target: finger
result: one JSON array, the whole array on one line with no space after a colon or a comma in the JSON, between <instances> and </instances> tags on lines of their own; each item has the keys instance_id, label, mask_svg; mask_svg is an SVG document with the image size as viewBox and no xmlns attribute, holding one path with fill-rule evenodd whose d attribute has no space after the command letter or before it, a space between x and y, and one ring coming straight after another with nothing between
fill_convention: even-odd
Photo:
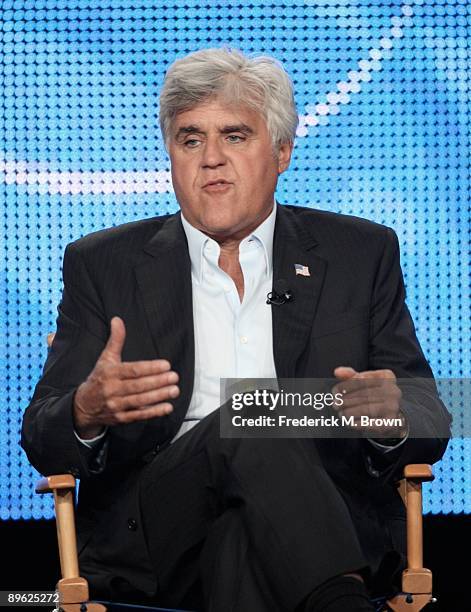
<instances>
[{"instance_id":1,"label":"finger","mask_svg":"<svg viewBox=\"0 0 471 612\"><path fill-rule=\"evenodd\" d=\"M391 421L398 419L404 420L404 418L400 412L396 407L385 407L384 403L369 404L363 408L357 407L342 409L341 412L342 416L348 417L350 416L359 417L363 416L374 419L380 419L381 421L390 420L390 426L393 427L399 425Z\"/></svg>"},{"instance_id":2,"label":"finger","mask_svg":"<svg viewBox=\"0 0 471 612\"><path fill-rule=\"evenodd\" d=\"M335 376L343 381L349 381L347 386L343 386L339 383L333 387L333 392L341 392L344 390L353 390L357 388L361 388L369 384L362 385L362 382L352 382L361 380L370 381L376 380L383 381L396 381L396 377L393 371L388 369L377 370L373 370L358 372L350 367L341 366L334 369ZM373 381L370 385L374 386ZM348 385L353 385L352 388Z\"/></svg>"},{"instance_id":3,"label":"finger","mask_svg":"<svg viewBox=\"0 0 471 612\"><path fill-rule=\"evenodd\" d=\"M111 318L110 326L111 330L110 335L101 355L103 357L121 361L121 355L125 340L126 334L124 321L120 317L116 316Z\"/></svg>"},{"instance_id":4,"label":"finger","mask_svg":"<svg viewBox=\"0 0 471 612\"><path fill-rule=\"evenodd\" d=\"M375 403L381 403L383 400L383 398L378 396L374 397L363 393L350 393L348 394L344 394L342 398L342 403L338 402L334 404L334 408L338 410L343 411L354 408L364 408L364 410L367 410L367 405Z\"/></svg>"},{"instance_id":5,"label":"finger","mask_svg":"<svg viewBox=\"0 0 471 612\"><path fill-rule=\"evenodd\" d=\"M356 370L354 368L350 367L343 366L339 366L334 369L334 376L342 380L346 380L357 374Z\"/></svg>"},{"instance_id":6,"label":"finger","mask_svg":"<svg viewBox=\"0 0 471 612\"><path fill-rule=\"evenodd\" d=\"M129 378L118 381L112 388L110 393L110 397L121 397L134 394L138 394L174 384L178 382L179 378L178 374L173 371L167 371L163 373L155 375L143 376L136 378Z\"/></svg>"},{"instance_id":7,"label":"finger","mask_svg":"<svg viewBox=\"0 0 471 612\"><path fill-rule=\"evenodd\" d=\"M345 408L366 405L373 403L381 403L386 405L393 402L398 406L401 395L400 389L394 388L388 388L378 387L376 388L366 389L344 394L342 396L342 403L336 404L336 407Z\"/></svg>"},{"instance_id":8,"label":"finger","mask_svg":"<svg viewBox=\"0 0 471 612\"><path fill-rule=\"evenodd\" d=\"M160 403L178 397L180 391L179 387L175 385L171 385L143 393L130 395L111 399L108 403L108 408L115 412L120 412L126 410L134 410L138 408Z\"/></svg>"},{"instance_id":9,"label":"finger","mask_svg":"<svg viewBox=\"0 0 471 612\"><path fill-rule=\"evenodd\" d=\"M380 370L371 370L358 373L358 376L362 378L367 378L372 379L377 378L385 380L396 380L396 377L393 371L389 369L382 369Z\"/></svg>"},{"instance_id":10,"label":"finger","mask_svg":"<svg viewBox=\"0 0 471 612\"><path fill-rule=\"evenodd\" d=\"M119 412L113 415L113 420L114 418L113 424L131 423L132 422L141 421L163 416L170 414L173 410L173 405L167 402L149 406L144 409Z\"/></svg>"},{"instance_id":11,"label":"finger","mask_svg":"<svg viewBox=\"0 0 471 612\"><path fill-rule=\"evenodd\" d=\"M169 361L164 359L157 359L153 360L145 360L129 362L124 362L120 364L117 374L121 380L127 379L131 379L160 374L169 371L171 366Z\"/></svg>"},{"instance_id":12,"label":"finger","mask_svg":"<svg viewBox=\"0 0 471 612\"><path fill-rule=\"evenodd\" d=\"M367 389L371 389L377 387L381 387L385 383L384 379L376 378L369 378L361 377L358 373L355 376L349 379L336 384L332 389L332 393L336 393L349 394Z\"/></svg>"}]
</instances>

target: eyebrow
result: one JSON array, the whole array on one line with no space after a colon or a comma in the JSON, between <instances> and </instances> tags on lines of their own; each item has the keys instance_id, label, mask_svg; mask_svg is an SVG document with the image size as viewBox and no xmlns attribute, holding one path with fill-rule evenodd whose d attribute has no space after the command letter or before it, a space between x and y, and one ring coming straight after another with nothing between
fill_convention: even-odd
<instances>
[{"instance_id":1,"label":"eyebrow","mask_svg":"<svg viewBox=\"0 0 471 612\"><path fill-rule=\"evenodd\" d=\"M254 130L249 126L243 123L238 124L226 125L218 130L220 134L226 134L236 132L240 132L249 135L253 134ZM206 132L200 127L196 125L190 125L186 126L181 126L178 130L176 134L175 138L178 139L182 136L189 134L206 134Z\"/></svg>"}]
</instances>

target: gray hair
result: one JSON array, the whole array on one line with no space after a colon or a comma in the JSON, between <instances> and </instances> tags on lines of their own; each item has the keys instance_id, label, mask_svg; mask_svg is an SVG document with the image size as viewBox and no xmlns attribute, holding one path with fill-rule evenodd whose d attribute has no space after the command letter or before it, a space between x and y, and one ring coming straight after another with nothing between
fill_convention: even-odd
<instances>
[{"instance_id":1,"label":"gray hair","mask_svg":"<svg viewBox=\"0 0 471 612\"><path fill-rule=\"evenodd\" d=\"M248 57L236 49L224 48L215 48L196 51L174 62L167 71L160 97L159 121L164 141L167 149L172 122L179 113L189 110L210 99L216 97L235 105L247 106L260 113L264 118L271 138L274 151L278 151L280 145L286 143L294 143L298 121L291 79L278 60L269 56Z\"/></svg>"}]
</instances>

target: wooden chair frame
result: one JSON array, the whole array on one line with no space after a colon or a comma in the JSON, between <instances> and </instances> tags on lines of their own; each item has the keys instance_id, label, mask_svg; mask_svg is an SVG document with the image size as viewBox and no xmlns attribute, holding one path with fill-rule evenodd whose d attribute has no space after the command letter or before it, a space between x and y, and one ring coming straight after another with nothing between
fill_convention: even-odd
<instances>
[{"instance_id":1,"label":"wooden chair frame","mask_svg":"<svg viewBox=\"0 0 471 612\"><path fill-rule=\"evenodd\" d=\"M431 466L426 464L410 464L404 468L404 477L399 483L399 491L406 507L407 523L407 567L402 574L402 592L387 601L383 610L395 612L419 612L429 603L437 601L432 595L432 574L430 570L423 567L422 486L422 482L431 482L434 478ZM80 576L77 551L74 511L75 491L75 478L69 474L61 474L43 478L37 483L36 492L41 494L53 492L54 498L57 532L62 577L58 582L56 588L59 594L60 607L65 612L105 612L106 606L96 602L89 602L89 592L87 580Z\"/></svg>"}]
</instances>

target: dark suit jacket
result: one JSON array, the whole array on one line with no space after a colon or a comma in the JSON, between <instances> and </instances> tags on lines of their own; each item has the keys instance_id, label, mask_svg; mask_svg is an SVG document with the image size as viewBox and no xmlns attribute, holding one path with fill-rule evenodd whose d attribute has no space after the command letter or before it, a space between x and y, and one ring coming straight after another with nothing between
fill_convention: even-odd
<instances>
[{"instance_id":1,"label":"dark suit jacket","mask_svg":"<svg viewBox=\"0 0 471 612\"><path fill-rule=\"evenodd\" d=\"M57 333L33 397L24 415L21 443L34 467L43 474L70 472L81 479L78 513L80 563L91 573L100 564L114 565L117 554L133 560L127 571L134 584L151 594L155 587L152 575L139 567L140 558L144 568L145 544L139 530L128 527L129 520L140 520L135 477L152 458L157 447L174 436L183 420L192 394L194 371L194 347L190 261L186 240L179 214L147 219L92 233L66 246L63 265L64 290L58 310ZM272 307L274 358L278 377L331 377L336 365L349 365L358 370L392 369L398 378L420 377L429 379L433 376L417 341L412 320L406 307L397 238L392 230L366 220L306 208L278 205L274 242L273 279L287 279L296 299L285 308ZM320 444L327 469L348 501L366 554L374 564L391 545L404 549L404 508L394 484L407 462L438 462L446 448L450 416L436 396L433 384L418 391L413 400L402 402L409 423L410 437L401 447L382 457L367 440L325 440ZM180 376L181 393L169 416L132 424L114 426L109 430L105 468L99 475L90 471L91 459L74 435L72 409L75 390L91 371L109 336L109 321L116 314L125 321L127 333L122 358L126 361L167 358ZM309 267L310 277L294 275L295 262Z\"/></svg>"}]
</instances>

